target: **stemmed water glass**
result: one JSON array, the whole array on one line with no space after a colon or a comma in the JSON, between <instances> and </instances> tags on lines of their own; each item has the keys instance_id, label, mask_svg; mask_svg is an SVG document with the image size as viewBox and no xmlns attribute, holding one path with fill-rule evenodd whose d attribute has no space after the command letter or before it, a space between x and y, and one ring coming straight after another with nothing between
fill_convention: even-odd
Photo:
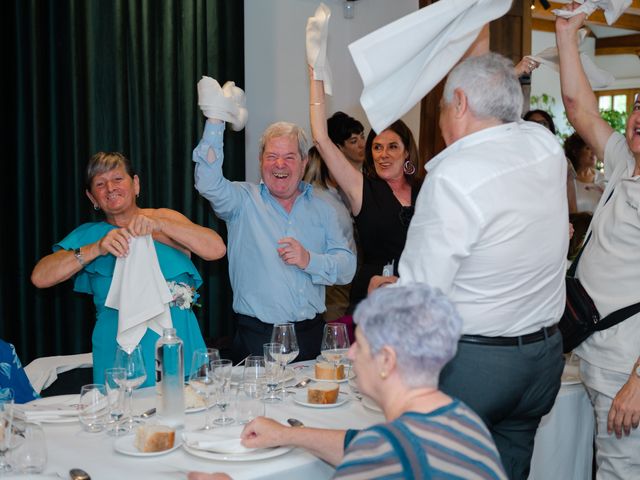
<instances>
[{"instance_id":1,"label":"stemmed water glass","mask_svg":"<svg viewBox=\"0 0 640 480\"><path fill-rule=\"evenodd\" d=\"M11 445L11 441L13 425L13 413L14 393L12 389L8 388L2 388L0 391L0 475L11 471L11 467L6 458L6 453L9 449Z\"/></svg>"},{"instance_id":2,"label":"stemmed water glass","mask_svg":"<svg viewBox=\"0 0 640 480\"><path fill-rule=\"evenodd\" d=\"M226 425L234 422L234 419L226 415L226 410L230 402L231 390L232 364L231 360L222 359L220 360L215 360L212 364L213 376L217 392L216 405L220 408L221 416L214 419L214 423L221 425Z\"/></svg>"},{"instance_id":3,"label":"stemmed water glass","mask_svg":"<svg viewBox=\"0 0 640 480\"><path fill-rule=\"evenodd\" d=\"M287 362L283 362L283 355L282 353L283 345L279 343L268 343L263 345L265 368L265 383L267 387L267 391L263 401L270 403L278 402L282 400L282 398L278 396L276 390Z\"/></svg>"},{"instance_id":4,"label":"stemmed water glass","mask_svg":"<svg viewBox=\"0 0 640 480\"><path fill-rule=\"evenodd\" d=\"M189 384L197 394L203 397L206 412L204 430L208 430L213 428L210 419L210 409L211 403L210 399L216 388L214 378L212 365L214 361L219 360L219 352L217 349L205 348L194 350L192 358L189 380Z\"/></svg>"},{"instance_id":5,"label":"stemmed water glass","mask_svg":"<svg viewBox=\"0 0 640 480\"><path fill-rule=\"evenodd\" d=\"M109 368L105 370L105 387L109 405L109 412L110 420L108 424L109 428L108 434L116 434L123 431L119 423L120 418L123 416L123 390L121 387L126 379L126 372L124 368Z\"/></svg>"},{"instance_id":6,"label":"stemmed water glass","mask_svg":"<svg viewBox=\"0 0 640 480\"><path fill-rule=\"evenodd\" d=\"M324 331L321 346L321 354L324 358L326 360L333 363L336 370L340 361L346 357L350 344L349 339L345 323L327 323L324 327Z\"/></svg>"},{"instance_id":7,"label":"stemmed water glass","mask_svg":"<svg viewBox=\"0 0 640 480\"><path fill-rule=\"evenodd\" d=\"M130 346L126 347L118 346L115 357L114 368L123 368L125 372L124 378L118 378L119 386L125 388L124 417L119 426L119 430L126 431L132 431L140 421L134 418L132 412L132 404L133 390L143 384L147 378L141 346L137 344L134 348Z\"/></svg>"},{"instance_id":8,"label":"stemmed water glass","mask_svg":"<svg viewBox=\"0 0 640 480\"><path fill-rule=\"evenodd\" d=\"M271 337L271 343L279 343L282 345L281 358L281 363L288 364L292 362L299 354L299 349L295 329L293 323L274 324Z\"/></svg>"}]
</instances>

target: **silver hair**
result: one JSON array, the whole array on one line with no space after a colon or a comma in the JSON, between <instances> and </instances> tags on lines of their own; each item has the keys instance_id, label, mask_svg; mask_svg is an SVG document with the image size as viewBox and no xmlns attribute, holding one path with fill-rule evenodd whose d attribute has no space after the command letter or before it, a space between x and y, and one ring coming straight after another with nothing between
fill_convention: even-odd
<instances>
[{"instance_id":1,"label":"silver hair","mask_svg":"<svg viewBox=\"0 0 640 480\"><path fill-rule=\"evenodd\" d=\"M377 289L360 303L354 312L354 321L369 344L372 354L377 354L385 345L393 348L397 357L398 371L406 385L413 388L420 387L437 387L440 372L446 363L456 354L458 341L461 334L462 320L453 305L440 290L421 283L403 285Z\"/></svg>"},{"instance_id":2,"label":"silver hair","mask_svg":"<svg viewBox=\"0 0 640 480\"><path fill-rule=\"evenodd\" d=\"M289 122L277 122L268 126L263 133L259 142L259 154L261 158L266 144L270 139L280 137L287 136L296 137L299 152L302 159L306 158L309 145L307 136L304 130L297 125Z\"/></svg>"},{"instance_id":3,"label":"silver hair","mask_svg":"<svg viewBox=\"0 0 640 480\"><path fill-rule=\"evenodd\" d=\"M455 88L461 89L466 96L470 110L477 118L494 118L506 123L519 120L522 112L523 100L522 90L515 72L513 62L500 54L490 52L480 56L470 57L459 64L450 72L444 88L443 99L446 104L452 103Z\"/></svg>"}]
</instances>

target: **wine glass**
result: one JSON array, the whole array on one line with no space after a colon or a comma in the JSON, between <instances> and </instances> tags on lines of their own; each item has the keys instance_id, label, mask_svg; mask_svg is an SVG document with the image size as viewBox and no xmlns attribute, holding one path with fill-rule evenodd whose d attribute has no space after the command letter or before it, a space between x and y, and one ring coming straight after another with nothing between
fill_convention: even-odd
<instances>
[{"instance_id":1,"label":"wine glass","mask_svg":"<svg viewBox=\"0 0 640 480\"><path fill-rule=\"evenodd\" d=\"M210 419L210 408L211 404L210 399L211 395L215 392L216 387L213 374L212 363L219 359L219 353L217 349L202 348L194 351L192 356L191 369L189 379L189 384L197 394L203 397L206 413L205 418L204 431L213 428Z\"/></svg>"},{"instance_id":2,"label":"wine glass","mask_svg":"<svg viewBox=\"0 0 640 480\"><path fill-rule=\"evenodd\" d=\"M110 420L108 424L109 428L108 434L116 434L121 432L123 428L119 425L119 421L123 415L123 390L121 387L126 379L126 372L124 368L109 368L105 370L105 387L107 396L109 403L109 412Z\"/></svg>"},{"instance_id":3,"label":"wine glass","mask_svg":"<svg viewBox=\"0 0 640 480\"><path fill-rule=\"evenodd\" d=\"M12 389L8 388L1 388L0 391L0 475L11 471L11 467L6 458L6 453L11 445L11 441L13 425L13 413L14 393Z\"/></svg>"},{"instance_id":4,"label":"wine glass","mask_svg":"<svg viewBox=\"0 0 640 480\"><path fill-rule=\"evenodd\" d=\"M282 344L281 361L286 365L290 363L299 355L299 349L295 329L293 323L274 324L271 337L271 343L278 343Z\"/></svg>"},{"instance_id":5,"label":"wine glass","mask_svg":"<svg viewBox=\"0 0 640 480\"><path fill-rule=\"evenodd\" d=\"M140 345L123 347L119 345L116 351L114 368L123 368L125 371L125 377L118 379L119 385L125 388L124 417L119 426L119 430L126 431L132 431L140 421L135 419L132 414L132 404L133 390L143 384L147 377L142 352Z\"/></svg>"},{"instance_id":6,"label":"wine glass","mask_svg":"<svg viewBox=\"0 0 640 480\"><path fill-rule=\"evenodd\" d=\"M279 402L283 399L278 396L276 390L282 376L283 370L287 363L283 363L282 344L278 343L268 343L263 345L265 366L265 383L267 387L267 391L263 401L271 403Z\"/></svg>"},{"instance_id":7,"label":"wine glass","mask_svg":"<svg viewBox=\"0 0 640 480\"><path fill-rule=\"evenodd\" d=\"M215 360L212 364L213 376L217 392L216 405L221 409L221 416L214 419L214 423L221 425L225 425L235 422L232 417L227 416L226 411L230 401L231 391L232 361L230 360L223 359L219 360Z\"/></svg>"},{"instance_id":8,"label":"wine glass","mask_svg":"<svg viewBox=\"0 0 640 480\"><path fill-rule=\"evenodd\" d=\"M321 354L326 361L333 363L336 371L341 360L345 358L350 346L346 325L342 323L327 323L324 328L323 336L321 344Z\"/></svg>"}]
</instances>

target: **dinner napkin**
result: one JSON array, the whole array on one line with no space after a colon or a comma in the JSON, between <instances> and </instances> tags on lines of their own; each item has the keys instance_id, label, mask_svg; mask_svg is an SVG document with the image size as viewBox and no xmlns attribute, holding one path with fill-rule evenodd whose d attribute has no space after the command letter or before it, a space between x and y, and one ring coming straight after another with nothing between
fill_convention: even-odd
<instances>
[{"instance_id":1,"label":"dinner napkin","mask_svg":"<svg viewBox=\"0 0 640 480\"><path fill-rule=\"evenodd\" d=\"M475 40L485 24L505 14L511 6L511 0L440 0L383 27L350 44L349 49L363 82L364 86L360 101L374 130L379 133L407 112L431 90L451 69L461 58Z\"/></svg>"},{"instance_id":2,"label":"dinner napkin","mask_svg":"<svg viewBox=\"0 0 640 480\"><path fill-rule=\"evenodd\" d=\"M172 300L172 295L160 269L154 244L151 234L139 237L133 237L129 245L129 254L125 257L119 257L116 261L112 282L105 302L106 306L118 310L118 325L117 342L124 348L137 345L149 327L161 336L163 328L172 328L172 323L169 304Z\"/></svg>"},{"instance_id":3,"label":"dinner napkin","mask_svg":"<svg viewBox=\"0 0 640 480\"><path fill-rule=\"evenodd\" d=\"M256 449L247 448L241 445L240 440L240 435L242 428L234 427L219 429L209 433L195 432L184 432L182 436L184 443L190 448L217 453L230 454L239 454L251 452Z\"/></svg>"},{"instance_id":4,"label":"dinner napkin","mask_svg":"<svg viewBox=\"0 0 640 480\"><path fill-rule=\"evenodd\" d=\"M582 5L574 10L557 9L551 10L555 15L565 18L569 18L584 12L587 17L593 13L598 8L603 10L605 18L608 24L612 25L632 3L632 0L573 0Z\"/></svg>"},{"instance_id":5,"label":"dinner napkin","mask_svg":"<svg viewBox=\"0 0 640 480\"><path fill-rule=\"evenodd\" d=\"M615 77L607 71L599 68L591 59L587 54L582 51L585 45L585 40L587 33L587 29L579 29L577 40L580 52L580 58L586 75L593 89L594 88L602 88L606 87L615 81ZM550 47L534 55L528 57L545 66L559 72L559 60L557 47Z\"/></svg>"},{"instance_id":6,"label":"dinner napkin","mask_svg":"<svg viewBox=\"0 0 640 480\"><path fill-rule=\"evenodd\" d=\"M328 31L328 26L331 13L330 9L322 2L316 10L313 16L308 18L306 26L306 51L308 64L313 67L314 75L314 79L324 81L324 89L326 94L332 95L332 74L326 54Z\"/></svg>"},{"instance_id":7,"label":"dinner napkin","mask_svg":"<svg viewBox=\"0 0 640 480\"><path fill-rule=\"evenodd\" d=\"M78 395L71 395L64 397L57 397L60 399L55 403L39 403L43 401L40 400L35 403L20 404L13 407L17 417L29 421L38 421L53 420L68 417L74 417L78 415L77 403L79 398Z\"/></svg>"},{"instance_id":8,"label":"dinner napkin","mask_svg":"<svg viewBox=\"0 0 640 480\"><path fill-rule=\"evenodd\" d=\"M206 117L231 123L232 129L238 131L243 129L248 119L248 111L246 107L246 97L244 91L240 88L236 86L234 82L228 80L222 88L215 79L204 75L197 85L198 93L198 104Z\"/></svg>"}]
</instances>

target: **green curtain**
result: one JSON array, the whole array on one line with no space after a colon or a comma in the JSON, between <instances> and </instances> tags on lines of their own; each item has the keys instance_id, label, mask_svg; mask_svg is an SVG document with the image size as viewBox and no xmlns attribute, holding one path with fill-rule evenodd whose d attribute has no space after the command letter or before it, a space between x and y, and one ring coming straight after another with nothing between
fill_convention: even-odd
<instances>
[{"instance_id":1,"label":"green curtain","mask_svg":"<svg viewBox=\"0 0 640 480\"><path fill-rule=\"evenodd\" d=\"M2 237L2 269L0 277L1 337L15 345L24 362L43 355L68 354L90 351L95 312L90 296L74 293L71 280L49 289L38 290L30 283L30 273L38 259L51 252L51 246L83 222L97 219L84 192L84 166L95 151L120 151L130 158L141 179L140 207L170 207L185 214L195 222L215 229L226 239L223 222L218 222L207 203L194 191L192 152L201 135L204 119L198 108L196 84L203 74L244 87L243 24L243 1L222 0L15 0L4 6L9 67L4 73L8 106L3 109L7 137L3 173L4 231ZM206 339L231 334L231 295L226 260L208 263L194 257L205 283L200 291L202 307L195 311ZM231 179L244 179L244 136L236 133L225 138L225 176Z\"/></svg>"}]
</instances>

